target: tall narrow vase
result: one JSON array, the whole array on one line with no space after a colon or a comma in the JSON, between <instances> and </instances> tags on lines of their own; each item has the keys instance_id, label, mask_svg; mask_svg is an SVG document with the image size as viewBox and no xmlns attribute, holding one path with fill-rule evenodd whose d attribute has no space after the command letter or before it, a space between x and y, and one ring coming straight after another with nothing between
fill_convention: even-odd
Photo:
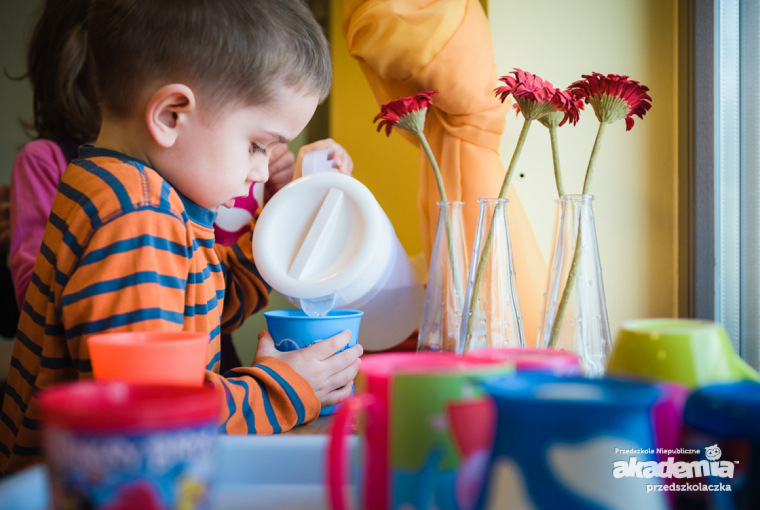
<instances>
[{"instance_id":1,"label":"tall narrow vase","mask_svg":"<svg viewBox=\"0 0 760 510\"><path fill-rule=\"evenodd\" d=\"M526 346L519 303L515 283L515 275L507 216L507 199L479 199L480 209L478 224L467 284L467 290L458 353L484 348L513 348ZM479 272L482 273L479 284L475 285Z\"/></svg>"},{"instance_id":2,"label":"tall narrow vase","mask_svg":"<svg viewBox=\"0 0 760 510\"><path fill-rule=\"evenodd\" d=\"M563 195L558 203L548 280L541 319L541 326L537 343L538 347L553 347L576 352L581 358L585 376L599 377L604 374L611 345L611 339L592 204L593 195ZM563 309L562 297L569 280L570 290ZM555 322L558 313L563 314L561 322ZM580 249L576 248L580 234ZM553 328L556 339L552 342Z\"/></svg>"},{"instance_id":3,"label":"tall narrow vase","mask_svg":"<svg viewBox=\"0 0 760 510\"><path fill-rule=\"evenodd\" d=\"M423 314L419 332L418 351L455 351L460 334L467 262L462 211L464 202L450 201L438 201L440 210L435 240L430 265Z\"/></svg>"}]
</instances>

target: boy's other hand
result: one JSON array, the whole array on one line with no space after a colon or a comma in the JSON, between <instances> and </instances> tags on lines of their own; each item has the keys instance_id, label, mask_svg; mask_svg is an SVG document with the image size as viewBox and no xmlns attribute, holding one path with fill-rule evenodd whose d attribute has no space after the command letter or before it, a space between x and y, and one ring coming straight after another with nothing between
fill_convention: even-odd
<instances>
[{"instance_id":1,"label":"boy's other hand","mask_svg":"<svg viewBox=\"0 0 760 510\"><path fill-rule=\"evenodd\" d=\"M338 143L331 139L325 139L303 146L299 151L296 161L294 179L296 179L302 176L302 165L303 157L310 152L325 149L332 149L332 154L330 158L334 161L337 166L337 170L341 173L351 176L354 167L352 159L346 150Z\"/></svg>"},{"instance_id":2,"label":"boy's other hand","mask_svg":"<svg viewBox=\"0 0 760 510\"><path fill-rule=\"evenodd\" d=\"M287 184L293 180L295 169L295 156L288 148L287 144L281 143L276 143L271 150L269 158L269 178L265 184L264 199L265 204L278 191Z\"/></svg>"},{"instance_id":3,"label":"boy's other hand","mask_svg":"<svg viewBox=\"0 0 760 510\"><path fill-rule=\"evenodd\" d=\"M268 331L261 330L258 335L259 342L255 357L268 356L285 361L300 375L309 382L323 407L337 404L347 399L351 393L354 379L361 365L360 357L363 352L361 345L357 344L341 352L337 352L348 344L351 339L351 333L347 330L339 334L296 351L282 352L276 349L272 338Z\"/></svg>"}]
</instances>

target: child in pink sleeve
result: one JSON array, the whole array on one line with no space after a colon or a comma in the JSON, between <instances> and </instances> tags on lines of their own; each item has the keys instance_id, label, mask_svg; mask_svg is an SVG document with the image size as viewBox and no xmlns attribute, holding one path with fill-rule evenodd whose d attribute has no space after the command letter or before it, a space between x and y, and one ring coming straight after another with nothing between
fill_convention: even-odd
<instances>
[{"instance_id":1,"label":"child in pink sleeve","mask_svg":"<svg viewBox=\"0 0 760 510\"><path fill-rule=\"evenodd\" d=\"M50 140L40 139L26 144L15 158L10 183L10 211L11 231L10 264L14 285L17 304L20 310L23 305L35 262L39 251L45 227L61 176L72 157L70 153L65 155L60 145ZM76 148L74 142L67 144Z\"/></svg>"},{"instance_id":2,"label":"child in pink sleeve","mask_svg":"<svg viewBox=\"0 0 760 510\"><path fill-rule=\"evenodd\" d=\"M12 171L10 190L11 245L9 255L16 300L20 310L23 305L59 181L70 160L76 158L78 146L96 139L100 126L100 119L87 52L87 34L84 24L90 0L71 0L66 2L47 2L32 35L27 54L27 74L33 90L33 126L37 134L37 139L25 145L15 159Z\"/></svg>"}]
</instances>

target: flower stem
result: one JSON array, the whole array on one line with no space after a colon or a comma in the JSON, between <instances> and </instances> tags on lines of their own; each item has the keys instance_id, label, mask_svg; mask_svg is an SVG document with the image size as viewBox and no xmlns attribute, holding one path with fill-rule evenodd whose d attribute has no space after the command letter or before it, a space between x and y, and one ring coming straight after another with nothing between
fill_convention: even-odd
<instances>
[{"instance_id":1,"label":"flower stem","mask_svg":"<svg viewBox=\"0 0 760 510\"><path fill-rule=\"evenodd\" d=\"M559 197L565 195L561 172L559 154L559 150L557 136L557 131L558 127L556 125L552 125L549 129L551 144L555 177Z\"/></svg>"},{"instance_id":2,"label":"flower stem","mask_svg":"<svg viewBox=\"0 0 760 510\"><path fill-rule=\"evenodd\" d=\"M442 201L447 201L445 189L437 162L427 141L423 131L420 130L415 132L419 139L426 155L431 164L438 188L440 197Z\"/></svg>"},{"instance_id":3,"label":"flower stem","mask_svg":"<svg viewBox=\"0 0 760 510\"><path fill-rule=\"evenodd\" d=\"M578 232L576 239L576 245L571 266L562 296L558 306L552 326L550 339L548 345L549 349L556 347L559 337L565 312L569 302L570 295L576 281L580 263L580 256L582 249L582 237L581 226L582 222L579 217ZM584 183L583 194L589 194L595 165L601 144L601 140L607 123L601 122L589 162Z\"/></svg>"},{"instance_id":4,"label":"flower stem","mask_svg":"<svg viewBox=\"0 0 760 510\"><path fill-rule=\"evenodd\" d=\"M517 144L505 176L498 198L505 198L513 173L522 150L532 121L532 119L525 119L525 121L519 136Z\"/></svg>"},{"instance_id":5,"label":"flower stem","mask_svg":"<svg viewBox=\"0 0 760 510\"><path fill-rule=\"evenodd\" d=\"M589 162L584 183L583 194L590 194L591 183L594 173L595 166L601 144L601 142L607 123L601 122Z\"/></svg>"},{"instance_id":6,"label":"flower stem","mask_svg":"<svg viewBox=\"0 0 760 510\"><path fill-rule=\"evenodd\" d=\"M464 297L461 286L461 273L457 261L452 232L452 225L450 213L445 203L442 207L444 215L444 221L447 237L447 241L449 257L456 294L460 310L463 304ZM419 130L415 132L419 139L426 155L431 164L438 188L440 197L443 202L447 202L447 198L441 174L435 158L422 130Z\"/></svg>"},{"instance_id":7,"label":"flower stem","mask_svg":"<svg viewBox=\"0 0 760 510\"><path fill-rule=\"evenodd\" d=\"M470 307L472 311L468 316L465 340L463 351L469 350L475 318L474 313L477 309L479 297L478 297L483 277L490 252L493 238L494 225L496 221L496 213L499 208L495 208L489 229L488 235L480 255L472 293ZM506 197L507 190L517 163L525 142L532 120L526 118L517 142L517 144L505 176L498 198L502 199Z\"/></svg>"}]
</instances>

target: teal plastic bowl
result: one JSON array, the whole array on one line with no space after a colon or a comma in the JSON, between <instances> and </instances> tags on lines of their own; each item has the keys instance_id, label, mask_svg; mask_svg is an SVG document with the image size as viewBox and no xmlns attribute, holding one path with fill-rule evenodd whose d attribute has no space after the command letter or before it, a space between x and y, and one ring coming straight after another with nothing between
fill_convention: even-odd
<instances>
[{"instance_id":1,"label":"teal plastic bowl","mask_svg":"<svg viewBox=\"0 0 760 510\"><path fill-rule=\"evenodd\" d=\"M347 346L343 350L356 344L358 340L361 318L364 312L356 310L332 310L326 316L318 317L310 317L301 310L280 310L264 312L268 329L275 343L277 349L284 352L300 349L333 336L345 330L351 331L352 337ZM319 415L327 415L335 413L341 404L323 407Z\"/></svg>"}]
</instances>

